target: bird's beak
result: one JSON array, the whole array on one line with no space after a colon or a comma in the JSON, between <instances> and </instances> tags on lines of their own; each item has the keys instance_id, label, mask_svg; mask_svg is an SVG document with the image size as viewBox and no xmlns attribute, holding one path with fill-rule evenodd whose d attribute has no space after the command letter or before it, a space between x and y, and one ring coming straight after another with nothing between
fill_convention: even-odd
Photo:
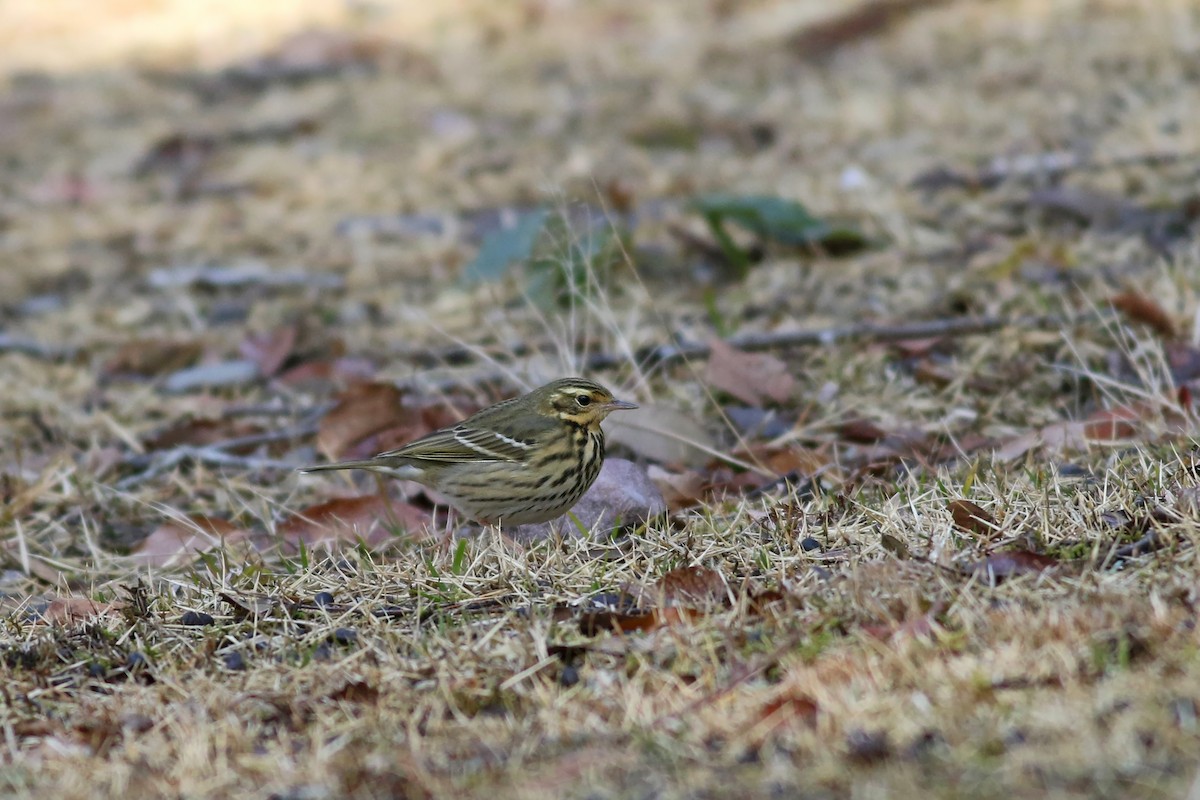
<instances>
[{"instance_id":1,"label":"bird's beak","mask_svg":"<svg viewBox=\"0 0 1200 800\"><path fill-rule=\"evenodd\" d=\"M607 411L622 410L630 410L639 408L638 404L626 401L614 399L603 406Z\"/></svg>"}]
</instances>

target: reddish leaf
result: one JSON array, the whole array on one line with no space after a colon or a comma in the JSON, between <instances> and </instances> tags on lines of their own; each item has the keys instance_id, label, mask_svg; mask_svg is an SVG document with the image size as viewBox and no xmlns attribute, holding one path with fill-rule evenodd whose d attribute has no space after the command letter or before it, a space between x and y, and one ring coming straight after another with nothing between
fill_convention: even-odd
<instances>
[{"instance_id":1,"label":"reddish leaf","mask_svg":"<svg viewBox=\"0 0 1200 800\"><path fill-rule=\"evenodd\" d=\"M300 364L285 371L275 378L278 382L290 387L315 391L331 386L345 386L369 380L376 373L375 365L367 359L343 357L312 361Z\"/></svg>"},{"instance_id":2,"label":"reddish leaf","mask_svg":"<svg viewBox=\"0 0 1200 800\"><path fill-rule=\"evenodd\" d=\"M240 354L257 365L261 374L267 377L276 374L291 355L298 339L298 329L293 325L286 325L268 332L248 334L239 347Z\"/></svg>"},{"instance_id":3,"label":"reddish leaf","mask_svg":"<svg viewBox=\"0 0 1200 800\"><path fill-rule=\"evenodd\" d=\"M210 445L260 433L263 429L252 423L243 420L223 419L188 419L177 422L167 429L157 432L142 442L150 450L160 450L169 449L183 445L198 446ZM241 448L231 448L229 452L246 453L254 449L255 445L251 444Z\"/></svg>"},{"instance_id":4,"label":"reddish leaf","mask_svg":"<svg viewBox=\"0 0 1200 800\"><path fill-rule=\"evenodd\" d=\"M218 547L225 543L231 543L245 540L250 536L247 531L224 519L195 514L184 520L169 520L163 523L133 549L133 554L140 560L153 566L164 566L191 558L197 553Z\"/></svg>"},{"instance_id":5,"label":"reddish leaf","mask_svg":"<svg viewBox=\"0 0 1200 800\"><path fill-rule=\"evenodd\" d=\"M716 389L722 390L752 406L762 405L765 400L784 404L795 395L796 380L790 373L786 364L775 356L764 353L747 353L733 347L718 339L710 341L710 355L706 366L705 381Z\"/></svg>"},{"instance_id":6,"label":"reddish leaf","mask_svg":"<svg viewBox=\"0 0 1200 800\"><path fill-rule=\"evenodd\" d=\"M1128 406L1123 406L1112 409L1100 410L1090 416L1083 424L1083 436L1090 441L1109 441L1130 439L1136 436L1138 431L1136 423L1142 418L1142 413L1138 409Z\"/></svg>"},{"instance_id":7,"label":"reddish leaf","mask_svg":"<svg viewBox=\"0 0 1200 800\"><path fill-rule=\"evenodd\" d=\"M783 602L787 599L787 595L776 589L770 589L761 591L749 598L749 602L748 609L750 613L761 615L765 613L770 606Z\"/></svg>"},{"instance_id":8,"label":"reddish leaf","mask_svg":"<svg viewBox=\"0 0 1200 800\"><path fill-rule=\"evenodd\" d=\"M78 596L54 598L40 614L41 618L48 622L55 623L68 623L85 620L101 615L117 611L124 605L118 601L106 603L101 603L86 597Z\"/></svg>"},{"instance_id":9,"label":"reddish leaf","mask_svg":"<svg viewBox=\"0 0 1200 800\"><path fill-rule=\"evenodd\" d=\"M703 498L707 479L700 473L693 470L682 472L671 472L652 464L647 469L648 475L658 488L667 503L669 510L673 512L698 505Z\"/></svg>"},{"instance_id":10,"label":"reddish leaf","mask_svg":"<svg viewBox=\"0 0 1200 800\"><path fill-rule=\"evenodd\" d=\"M818 703L809 695L795 692L794 690L788 690L765 704L759 714L759 721L774 718L781 724L794 720L798 720L810 723L814 721L820 709Z\"/></svg>"},{"instance_id":11,"label":"reddish leaf","mask_svg":"<svg viewBox=\"0 0 1200 800\"><path fill-rule=\"evenodd\" d=\"M430 521L429 513L415 506L378 495L364 495L330 500L306 509L279 523L276 533L288 544L303 543L306 547L321 543L341 541L353 543L362 540L373 546L386 541L391 537L390 527L397 525L409 532L420 532Z\"/></svg>"},{"instance_id":12,"label":"reddish leaf","mask_svg":"<svg viewBox=\"0 0 1200 800\"><path fill-rule=\"evenodd\" d=\"M989 556L983 561L977 563L971 568L974 574L984 576L995 583L1007 578L1031 574L1037 574L1058 566L1059 562L1052 557L1023 550L997 552Z\"/></svg>"},{"instance_id":13,"label":"reddish leaf","mask_svg":"<svg viewBox=\"0 0 1200 800\"><path fill-rule=\"evenodd\" d=\"M580 618L579 625L581 633L587 636L593 636L605 632L623 633L652 631L658 628L685 623L701 617L702 613L690 608L672 607L643 612L591 612L583 614Z\"/></svg>"},{"instance_id":14,"label":"reddish leaf","mask_svg":"<svg viewBox=\"0 0 1200 800\"><path fill-rule=\"evenodd\" d=\"M915 358L929 356L943 341L942 337L929 337L925 338L898 340L890 343L904 358Z\"/></svg>"},{"instance_id":15,"label":"reddish leaf","mask_svg":"<svg viewBox=\"0 0 1200 800\"><path fill-rule=\"evenodd\" d=\"M339 395L337 405L326 414L319 423L317 441L318 449L331 460L343 459L351 446L368 436L408 421L410 417L401 404L402 392L391 383L371 382L352 386Z\"/></svg>"},{"instance_id":16,"label":"reddish leaf","mask_svg":"<svg viewBox=\"0 0 1200 800\"><path fill-rule=\"evenodd\" d=\"M674 606L706 606L728 602L728 591L724 580L719 572L703 566L691 566L670 570L650 587L627 587L625 592L641 606L669 607Z\"/></svg>"},{"instance_id":17,"label":"reddish leaf","mask_svg":"<svg viewBox=\"0 0 1200 800\"><path fill-rule=\"evenodd\" d=\"M354 704L374 704L380 696L380 690L366 681L362 680L349 681L341 687L327 695L328 699L337 702L344 702Z\"/></svg>"},{"instance_id":18,"label":"reddish leaf","mask_svg":"<svg viewBox=\"0 0 1200 800\"><path fill-rule=\"evenodd\" d=\"M962 499L951 501L948 506L953 518L954 525L963 532L975 534L981 536L989 536L999 529L997 522L989 513L973 502Z\"/></svg>"},{"instance_id":19,"label":"reddish leaf","mask_svg":"<svg viewBox=\"0 0 1200 800\"><path fill-rule=\"evenodd\" d=\"M848 441L859 443L874 443L885 439L888 434L874 423L866 419L860 418L856 418L845 421L840 427L839 433L842 438Z\"/></svg>"},{"instance_id":20,"label":"reddish leaf","mask_svg":"<svg viewBox=\"0 0 1200 800\"><path fill-rule=\"evenodd\" d=\"M204 346L202 342L195 340L163 339L138 339L124 343L105 363L101 371L107 377L126 375L147 377L174 372L191 365L203 354Z\"/></svg>"},{"instance_id":21,"label":"reddish leaf","mask_svg":"<svg viewBox=\"0 0 1200 800\"><path fill-rule=\"evenodd\" d=\"M1161 337L1167 339L1175 338L1177 334L1175 323L1163 308L1152 298L1134 291L1125 291L1113 297L1110 302L1119 311L1132 321L1142 323L1153 329Z\"/></svg>"}]
</instances>

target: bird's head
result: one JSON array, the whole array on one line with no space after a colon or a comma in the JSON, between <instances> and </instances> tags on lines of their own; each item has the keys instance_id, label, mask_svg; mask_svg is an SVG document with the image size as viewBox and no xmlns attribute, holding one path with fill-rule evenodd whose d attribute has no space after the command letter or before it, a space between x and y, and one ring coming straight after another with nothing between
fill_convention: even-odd
<instances>
[{"instance_id":1,"label":"bird's head","mask_svg":"<svg viewBox=\"0 0 1200 800\"><path fill-rule=\"evenodd\" d=\"M565 422L590 427L598 424L612 411L638 408L637 404L615 399L611 392L597 383L581 378L566 378L554 381L532 392L530 396L540 413L557 418Z\"/></svg>"}]
</instances>

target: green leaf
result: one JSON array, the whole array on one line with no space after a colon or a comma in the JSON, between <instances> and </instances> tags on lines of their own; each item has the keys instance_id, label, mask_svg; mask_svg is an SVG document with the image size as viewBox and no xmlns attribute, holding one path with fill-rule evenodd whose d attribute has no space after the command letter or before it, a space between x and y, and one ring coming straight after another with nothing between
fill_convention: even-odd
<instances>
[{"instance_id":1,"label":"green leaf","mask_svg":"<svg viewBox=\"0 0 1200 800\"><path fill-rule=\"evenodd\" d=\"M502 278L512 264L526 260L530 257L547 219L547 210L536 209L520 215L513 225L496 230L485 236L474 260L465 269L459 281L464 284L496 281Z\"/></svg>"},{"instance_id":2,"label":"green leaf","mask_svg":"<svg viewBox=\"0 0 1200 800\"><path fill-rule=\"evenodd\" d=\"M704 217L714 237L730 262L742 275L749 266L749 255L733 241L726 228L726 223L737 224L760 238L791 246L822 246L836 256L860 250L869 243L860 231L849 226L832 224L811 214L801 203L773 196L759 195L736 195L716 193L695 198L688 206Z\"/></svg>"}]
</instances>

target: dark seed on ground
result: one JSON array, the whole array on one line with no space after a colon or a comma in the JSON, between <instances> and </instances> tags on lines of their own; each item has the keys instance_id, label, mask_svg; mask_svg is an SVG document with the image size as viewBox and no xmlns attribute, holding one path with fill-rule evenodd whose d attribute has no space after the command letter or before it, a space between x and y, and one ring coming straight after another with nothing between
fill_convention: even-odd
<instances>
[{"instance_id":1,"label":"dark seed on ground","mask_svg":"<svg viewBox=\"0 0 1200 800\"><path fill-rule=\"evenodd\" d=\"M335 601L334 596L329 591L320 591L314 597L314 602L318 607L325 608L333 605Z\"/></svg>"},{"instance_id":2,"label":"dark seed on ground","mask_svg":"<svg viewBox=\"0 0 1200 800\"><path fill-rule=\"evenodd\" d=\"M206 613L193 611L186 611L181 618L181 624L185 626L206 626L214 624L215 620L212 616Z\"/></svg>"},{"instance_id":3,"label":"dark seed on ground","mask_svg":"<svg viewBox=\"0 0 1200 800\"><path fill-rule=\"evenodd\" d=\"M803 551L808 552L819 550L821 549L821 545L819 541L812 537L807 537L802 540L800 544Z\"/></svg>"},{"instance_id":4,"label":"dark seed on ground","mask_svg":"<svg viewBox=\"0 0 1200 800\"><path fill-rule=\"evenodd\" d=\"M242 671L246 669L246 665L245 660L241 652L237 651L233 651L225 654L223 659L225 668L231 671Z\"/></svg>"},{"instance_id":5,"label":"dark seed on ground","mask_svg":"<svg viewBox=\"0 0 1200 800\"><path fill-rule=\"evenodd\" d=\"M336 628L333 632L330 638L334 643L342 645L352 644L356 642L358 636L356 630L349 628Z\"/></svg>"}]
</instances>

